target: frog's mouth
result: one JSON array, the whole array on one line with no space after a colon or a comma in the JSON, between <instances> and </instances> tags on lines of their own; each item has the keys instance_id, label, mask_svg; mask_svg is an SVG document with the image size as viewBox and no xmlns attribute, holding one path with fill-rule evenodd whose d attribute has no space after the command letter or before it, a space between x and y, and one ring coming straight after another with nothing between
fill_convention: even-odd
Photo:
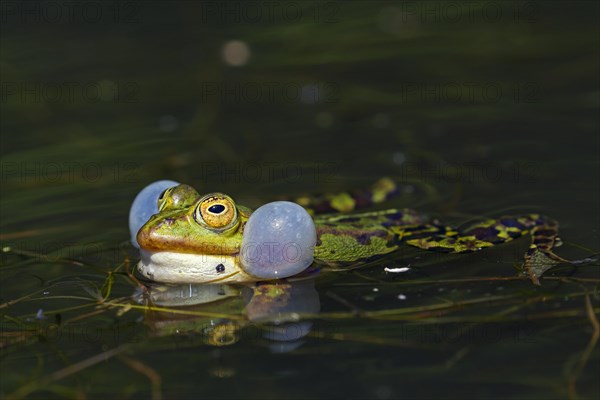
<instances>
[{"instance_id":1,"label":"frog's mouth","mask_svg":"<svg viewBox=\"0 0 600 400\"><path fill-rule=\"evenodd\" d=\"M259 279L246 273L241 267L238 255L222 255L182 253L166 251L152 251L140 249L141 259L137 266L138 272L148 279L158 282L171 283L207 283L240 282L255 281Z\"/></svg>"}]
</instances>

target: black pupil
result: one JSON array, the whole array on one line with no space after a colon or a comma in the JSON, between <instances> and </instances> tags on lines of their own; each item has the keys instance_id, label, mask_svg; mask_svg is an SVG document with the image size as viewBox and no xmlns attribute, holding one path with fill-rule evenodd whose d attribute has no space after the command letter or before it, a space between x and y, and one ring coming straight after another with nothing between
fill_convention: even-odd
<instances>
[{"instance_id":1,"label":"black pupil","mask_svg":"<svg viewBox=\"0 0 600 400\"><path fill-rule=\"evenodd\" d=\"M208 211L214 214L218 214L222 213L225 209L225 206L220 204L215 204L217 205L212 205L212 206L208 208Z\"/></svg>"},{"instance_id":2,"label":"black pupil","mask_svg":"<svg viewBox=\"0 0 600 400\"><path fill-rule=\"evenodd\" d=\"M216 267L216 271L219 273L221 273L225 271L225 266L222 264L218 264Z\"/></svg>"}]
</instances>

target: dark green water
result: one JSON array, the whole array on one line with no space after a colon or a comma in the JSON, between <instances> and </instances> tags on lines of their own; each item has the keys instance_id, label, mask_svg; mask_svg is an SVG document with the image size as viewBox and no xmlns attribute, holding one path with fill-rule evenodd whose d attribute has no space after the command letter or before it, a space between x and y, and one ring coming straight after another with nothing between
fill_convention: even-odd
<instances>
[{"instance_id":1,"label":"dark green water","mask_svg":"<svg viewBox=\"0 0 600 400\"><path fill-rule=\"evenodd\" d=\"M350 271L324 271L314 279L315 291L303 296L314 306L297 311L305 336L291 343L267 339L271 324L252 320L242 295L202 306L185 308L178 316L126 307L137 285L127 274L138 257L128 241L127 214L133 197L146 183L165 178L193 184L200 192L221 191L252 207L279 196L351 189L388 175L416 190L390 203L391 207L410 207L452 223L508 213L541 212L560 220L563 245L556 252L569 259L592 257L599 250L599 8L595 2L399 2L144 2L24 3L7 1L0 6L2 197L0 211L2 259L0 270L1 337L0 391L1 397L62 398L192 398L598 398L600 357L597 345L599 262L550 269L539 288L516 276L527 238L477 254L454 257L406 249ZM210 342L215 325L229 327L221 341ZM408 267L407 273L386 273L384 267Z\"/></svg>"}]
</instances>

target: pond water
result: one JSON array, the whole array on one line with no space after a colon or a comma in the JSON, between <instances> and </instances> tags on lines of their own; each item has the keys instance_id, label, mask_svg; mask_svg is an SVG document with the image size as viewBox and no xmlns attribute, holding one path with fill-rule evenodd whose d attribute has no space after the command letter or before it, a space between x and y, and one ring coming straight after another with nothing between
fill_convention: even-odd
<instances>
[{"instance_id":1,"label":"pond water","mask_svg":"<svg viewBox=\"0 0 600 400\"><path fill-rule=\"evenodd\" d=\"M556 252L567 259L599 258L599 58L598 3L585 1L521 2L288 1L276 2L151 1L89 2L5 2L0 8L2 197L0 211L2 262L0 269L0 395L7 398L98 398L283 398L599 398L599 261L552 267L536 286L516 273L529 239L522 239L475 254L448 255L405 248L371 262L336 270L328 268L296 282L278 285L153 288L154 305L147 308L131 272L139 257L130 243L126 217L135 194L150 182L165 178L188 183L203 193L220 191L253 208L273 199L361 188L386 175L410 189L384 206L409 207L450 224L460 224L483 217L538 212L559 220L563 244ZM272 307L271 298L282 299L283 308Z\"/></svg>"}]
</instances>

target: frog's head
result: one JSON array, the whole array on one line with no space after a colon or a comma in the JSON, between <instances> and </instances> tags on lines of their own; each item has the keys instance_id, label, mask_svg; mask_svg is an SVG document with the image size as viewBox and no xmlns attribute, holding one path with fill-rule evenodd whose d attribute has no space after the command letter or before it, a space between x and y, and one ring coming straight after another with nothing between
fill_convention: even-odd
<instances>
[{"instance_id":1,"label":"frog's head","mask_svg":"<svg viewBox=\"0 0 600 400\"><path fill-rule=\"evenodd\" d=\"M251 213L250 209L236 204L231 197L221 193L213 193L201 196L191 187L183 184L165 190L158 198L158 213L154 215L142 226L137 235L137 240L140 246L141 258L138 269L143 275L153 280L163 282L199 282L244 281L255 280L241 268L239 260L243 229Z\"/></svg>"},{"instance_id":2,"label":"frog's head","mask_svg":"<svg viewBox=\"0 0 600 400\"><path fill-rule=\"evenodd\" d=\"M188 185L178 185L166 189L158 198L158 203L150 208L157 214L152 215L139 230L130 222L130 229L137 230L136 243L140 249L141 259L137 268L141 274L157 282L174 283L204 283L247 282L290 277L306 269L312 262L316 239L315 225L310 215L298 204L283 201L269 203L254 211L235 203L231 197L221 193L213 193L202 196ZM147 203L137 204L137 197L130 212L130 221L136 219L137 213L148 209Z\"/></svg>"}]
</instances>

